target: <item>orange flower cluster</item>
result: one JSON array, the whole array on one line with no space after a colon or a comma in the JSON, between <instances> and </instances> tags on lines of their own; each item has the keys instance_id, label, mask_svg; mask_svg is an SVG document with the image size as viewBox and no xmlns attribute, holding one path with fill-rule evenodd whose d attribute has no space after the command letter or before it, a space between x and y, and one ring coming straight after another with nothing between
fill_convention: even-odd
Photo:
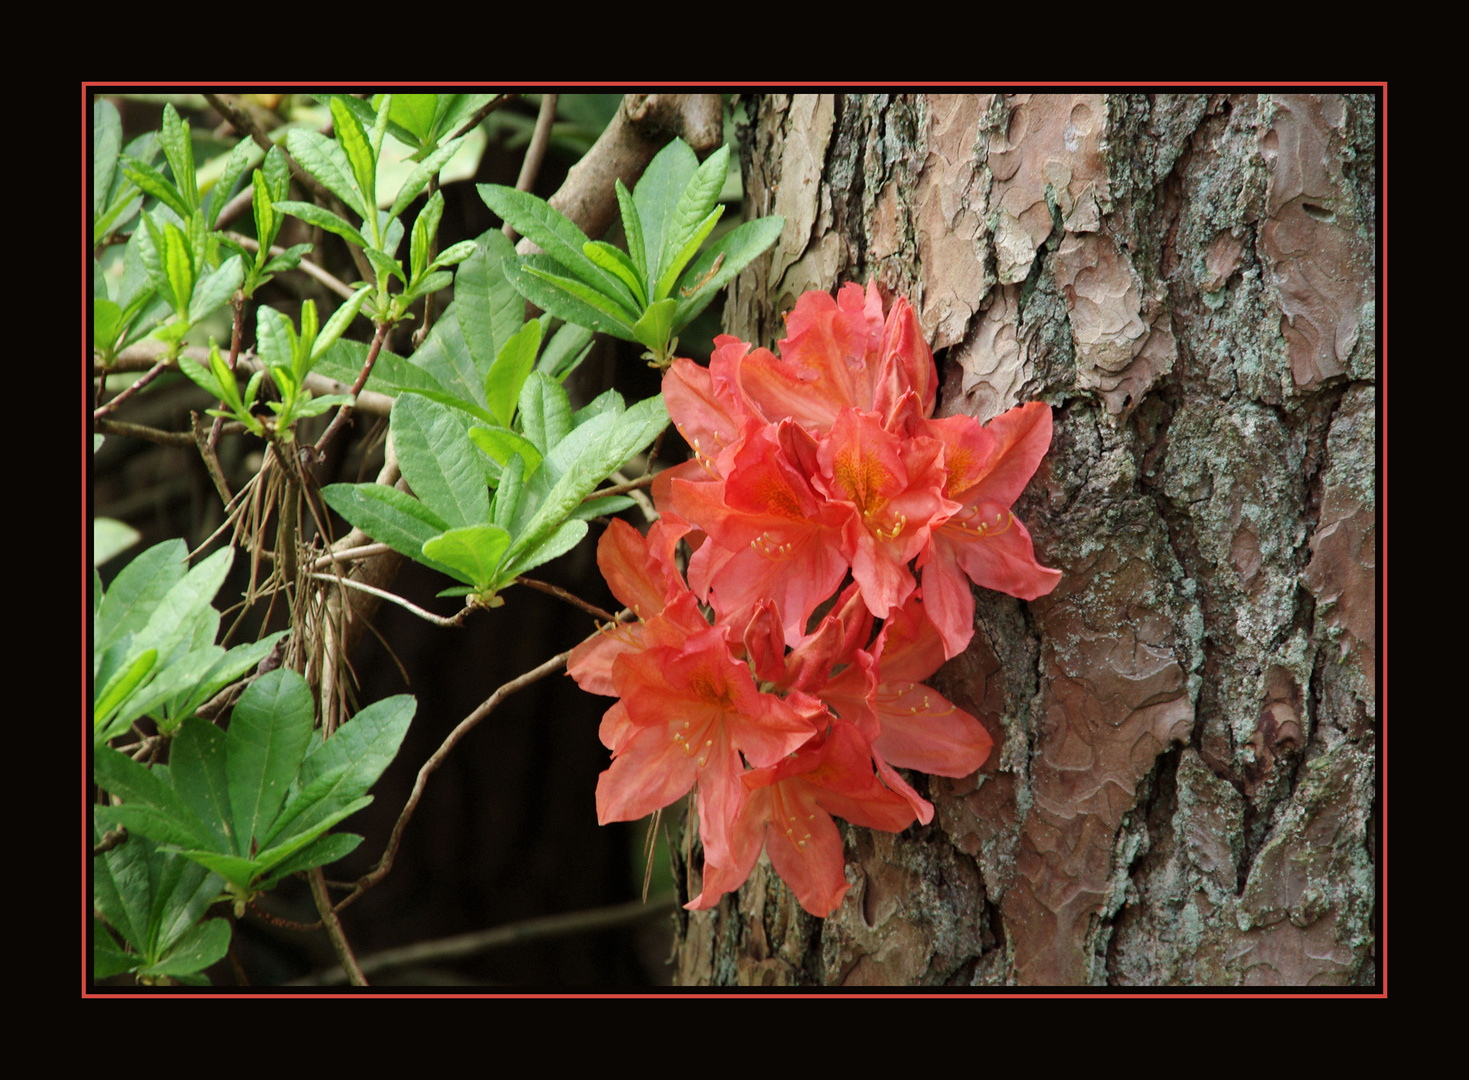
<instances>
[{"instance_id":1,"label":"orange flower cluster","mask_svg":"<svg viewBox=\"0 0 1469 1080\"><path fill-rule=\"evenodd\" d=\"M894 769L903 767L951 777L971 774L987 759L992 742L979 722L921 683L966 646L974 630L971 582L1030 600L1053 589L1061 574L1037 564L1029 534L1009 510L1050 445L1050 410L1039 402L1012 409L985 426L967 417L933 419L938 374L910 305L900 297L885 318L877 288L846 285L836 297L808 292L790 314L780 356L721 335L707 369L679 358L664 377L664 401L696 458L660 475L653 494L663 516L645 537L619 520L603 535L597 559L615 595L640 617L576 649L567 668L585 690L617 697L599 731L614 758L596 789L599 821L635 820L697 789L704 867L702 892L687 906L704 909L745 881L763 849L807 911L825 917L847 892L841 837L831 816L890 832L932 819L933 809ZM693 548L686 579L673 560L680 539Z\"/></svg>"}]
</instances>

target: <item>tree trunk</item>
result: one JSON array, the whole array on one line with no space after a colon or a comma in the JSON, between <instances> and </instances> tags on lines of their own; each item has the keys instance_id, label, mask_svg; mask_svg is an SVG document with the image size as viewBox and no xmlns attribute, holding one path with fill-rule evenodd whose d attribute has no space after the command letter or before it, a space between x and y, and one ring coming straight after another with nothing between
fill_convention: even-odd
<instances>
[{"instance_id":1,"label":"tree trunk","mask_svg":"<svg viewBox=\"0 0 1469 1080\"><path fill-rule=\"evenodd\" d=\"M772 96L746 101L746 205L787 219L781 241L737 280L725 316L730 333L771 346L800 293L876 277L885 294L909 296L939 360L941 415L965 413L986 421L1016 403L1040 398L1054 407L1053 447L1015 511L1034 536L1039 561L1065 574L1054 593L1032 603L977 589L974 642L931 681L989 728L996 750L978 774L960 781L909 775L937 806L933 823L893 835L843 825L851 892L829 919L809 917L763 859L745 886L710 912L680 913L676 968L681 984L932 985L1368 985L1375 981L1377 787L1375 243L1377 102L1372 96L1067 95ZM679 870L697 893L698 858Z\"/></svg>"}]
</instances>

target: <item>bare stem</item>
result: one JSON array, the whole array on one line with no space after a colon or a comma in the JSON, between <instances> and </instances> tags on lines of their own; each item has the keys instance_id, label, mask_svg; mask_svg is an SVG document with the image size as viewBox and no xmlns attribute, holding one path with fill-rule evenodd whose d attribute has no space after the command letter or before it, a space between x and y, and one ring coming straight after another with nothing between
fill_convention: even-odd
<instances>
[{"instance_id":1,"label":"bare stem","mask_svg":"<svg viewBox=\"0 0 1469 1080\"><path fill-rule=\"evenodd\" d=\"M93 413L93 420L102 419L114 410L121 404L155 379L172 365L166 358L157 362L140 378L127 387L110 400L95 409Z\"/></svg>"},{"instance_id":2,"label":"bare stem","mask_svg":"<svg viewBox=\"0 0 1469 1080\"><path fill-rule=\"evenodd\" d=\"M368 982L353 954L327 892L322 868L318 867L308 872L308 878L313 896L339 961L352 985L367 986Z\"/></svg>"},{"instance_id":3,"label":"bare stem","mask_svg":"<svg viewBox=\"0 0 1469 1080\"><path fill-rule=\"evenodd\" d=\"M371 372L387 335L389 327L387 323L379 323L364 364L349 392L354 398L361 391ZM313 448L315 458L319 461L326 446L351 415L353 407L350 403L340 407L332 421Z\"/></svg>"}]
</instances>

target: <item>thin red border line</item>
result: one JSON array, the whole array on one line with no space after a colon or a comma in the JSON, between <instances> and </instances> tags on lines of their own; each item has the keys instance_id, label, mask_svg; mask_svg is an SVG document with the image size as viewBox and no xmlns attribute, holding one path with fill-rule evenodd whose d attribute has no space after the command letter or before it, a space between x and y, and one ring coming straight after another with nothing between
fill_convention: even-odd
<instances>
[{"instance_id":1,"label":"thin red border line","mask_svg":"<svg viewBox=\"0 0 1469 1080\"><path fill-rule=\"evenodd\" d=\"M1154 994L1150 993L1097 994L1079 993L970 994L919 994L926 997L1081 998L1101 996L1115 998L1204 997L1297 998L1318 997L1385 998L1387 994L1388 838L1388 813L1387 648L1386 618L1388 601L1387 574L1387 503L1388 499L1387 466L1387 238L1388 234L1387 103L1387 81L1326 83L1297 81L1267 82L1231 83L1231 88L1312 86L1375 87L1380 90L1381 157L1379 162L1381 203L1381 252L1378 374L1381 386L1380 404L1379 517L1378 589L1380 597L1378 617L1378 724L1381 742L1380 761L1381 819L1378 864L1379 890L1379 947L1375 950L1380 991L1375 994L1326 993L1289 993L1255 994L1242 987L1233 993ZM86 660L90 639L90 509L89 505L91 453L90 448L90 421L84 431L82 513L84 566L83 611L83 716L87 716L90 670ZM83 136L82 226L84 241L89 235L90 210L88 201L90 148L87 141L90 128L88 105L94 87L234 85L226 82L191 83L128 81L114 82L82 82ZM1219 86L1203 82L1105 82L1005 83L1001 85L1058 87L1077 86ZM90 741L83 726L83 833L88 832L90 810L85 794L90 782ZM126 992L111 994L90 992L86 961L90 921L84 917L83 944L83 997L133 997L142 995ZM84 365L90 360L88 333L90 310L90 289L82 289L82 328ZM672 994L536 994L532 996L583 998L654 998L681 995ZM519 994L372 994L372 996L432 997L519 998L533 995ZM207 995L213 997L354 997L360 994L246 994L224 993ZM791 86L829 86L838 84L815 82L751 82L740 87ZM485 85L481 82L385 82L374 85L439 85L448 86ZM659 82L640 84L651 87L674 86L715 86L724 84L706 82ZM359 85L340 81L319 81L311 83L277 83L282 87ZM627 86L624 82L570 81L553 85L593 86ZM86 889L91 855L83 851L83 905L89 904ZM980 87L983 83L942 81L923 84L942 87ZM90 279L90 246L84 246L83 281ZM852 993L804 993L801 997L847 997ZM699 997L743 997L752 995L699 993ZM914 994L861 994L865 997L906 997ZM498 84L508 86L552 85L512 81ZM199 995L165 993L145 996L194 997Z\"/></svg>"}]
</instances>

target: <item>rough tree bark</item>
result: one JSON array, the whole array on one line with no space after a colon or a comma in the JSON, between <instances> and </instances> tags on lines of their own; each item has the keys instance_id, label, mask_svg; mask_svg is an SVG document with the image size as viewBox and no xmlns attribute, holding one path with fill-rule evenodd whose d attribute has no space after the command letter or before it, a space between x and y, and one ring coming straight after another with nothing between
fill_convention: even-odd
<instances>
[{"instance_id":1,"label":"rough tree bark","mask_svg":"<svg viewBox=\"0 0 1469 1080\"><path fill-rule=\"evenodd\" d=\"M822 95L752 99L744 141L748 205L788 221L778 246L737 281L725 318L730 333L770 346L799 293L875 277L886 293L910 296L940 361L940 413L989 418L1020 401L1042 399L1054 406L1054 446L1016 511L1032 532L1041 561L1066 575L1054 594L1032 603L979 591L973 645L934 676L935 686L987 724L997 750L976 777L926 780L936 819L895 836L845 826L850 894L828 920L808 917L766 863L713 912L680 915L676 967L681 984L1363 985L1374 982L1376 786L1376 100L1369 96L952 95L911 97ZM697 889L698 855L681 870Z\"/></svg>"}]
</instances>

